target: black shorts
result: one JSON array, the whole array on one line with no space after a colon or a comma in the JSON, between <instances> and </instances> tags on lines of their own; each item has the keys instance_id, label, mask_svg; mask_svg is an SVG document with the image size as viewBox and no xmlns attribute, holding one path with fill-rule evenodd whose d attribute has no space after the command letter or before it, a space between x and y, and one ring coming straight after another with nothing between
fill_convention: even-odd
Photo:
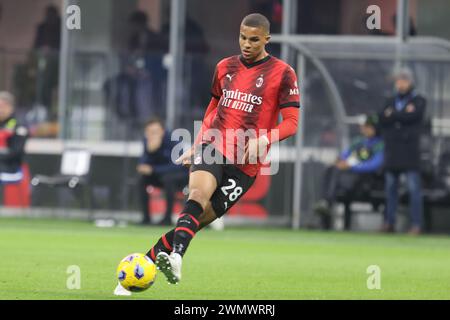
<instances>
[{"instance_id":1,"label":"black shorts","mask_svg":"<svg viewBox=\"0 0 450 320\"><path fill-rule=\"evenodd\" d=\"M218 187L213 194L210 200L217 217L223 216L250 188L253 184L256 178L247 175L234 165L230 164L226 164L224 159L223 164L217 163L208 164L204 160L197 164L196 165L193 161L191 167L191 172L198 171L200 170L210 172L216 179ZM206 146L203 144L202 149Z\"/></svg>"}]
</instances>

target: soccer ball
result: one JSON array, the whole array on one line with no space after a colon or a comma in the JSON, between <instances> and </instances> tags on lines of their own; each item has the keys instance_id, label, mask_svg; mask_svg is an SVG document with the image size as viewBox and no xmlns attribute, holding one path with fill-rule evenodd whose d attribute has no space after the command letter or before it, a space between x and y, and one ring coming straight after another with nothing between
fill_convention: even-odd
<instances>
[{"instance_id":1,"label":"soccer ball","mask_svg":"<svg viewBox=\"0 0 450 320\"><path fill-rule=\"evenodd\" d=\"M156 275L156 267L152 260L147 256L143 254L139 253L135 253L129 255L122 259L118 266L117 271L117 277L121 285L126 289L133 292L139 292L143 291L147 289L154 283Z\"/></svg>"}]
</instances>

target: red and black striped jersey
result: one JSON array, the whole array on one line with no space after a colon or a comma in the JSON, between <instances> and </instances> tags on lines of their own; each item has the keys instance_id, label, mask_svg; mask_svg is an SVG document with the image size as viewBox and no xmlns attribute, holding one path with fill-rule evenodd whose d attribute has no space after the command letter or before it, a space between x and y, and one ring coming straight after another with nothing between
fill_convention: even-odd
<instances>
[{"instance_id":1,"label":"red and black striped jersey","mask_svg":"<svg viewBox=\"0 0 450 320\"><path fill-rule=\"evenodd\" d=\"M283 61L270 55L250 65L240 56L234 56L223 59L217 64L213 79L211 94L218 100L217 109L204 119L204 128L220 130L222 139L212 138L204 134L201 141L213 143L218 150L229 159L236 162L242 145L237 143L238 136L244 133L252 137L264 135L276 126L280 110L287 107L299 107L300 101L296 74L292 67ZM260 164L252 164L236 165L247 175L253 176L257 174Z\"/></svg>"}]
</instances>

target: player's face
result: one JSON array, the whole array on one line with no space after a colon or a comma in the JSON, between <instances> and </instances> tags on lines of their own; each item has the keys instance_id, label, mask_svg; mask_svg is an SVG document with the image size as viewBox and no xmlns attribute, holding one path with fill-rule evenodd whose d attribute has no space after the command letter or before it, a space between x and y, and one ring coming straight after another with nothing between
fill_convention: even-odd
<instances>
[{"instance_id":1,"label":"player's face","mask_svg":"<svg viewBox=\"0 0 450 320\"><path fill-rule=\"evenodd\" d=\"M265 45L269 42L270 37L262 28L252 27L241 25L240 30L239 43L242 55L244 59L250 62L256 61L264 57L265 52Z\"/></svg>"},{"instance_id":2,"label":"player's face","mask_svg":"<svg viewBox=\"0 0 450 320\"><path fill-rule=\"evenodd\" d=\"M13 108L10 103L1 99L0 100L0 121L6 120L7 119L11 116L13 112Z\"/></svg>"}]
</instances>

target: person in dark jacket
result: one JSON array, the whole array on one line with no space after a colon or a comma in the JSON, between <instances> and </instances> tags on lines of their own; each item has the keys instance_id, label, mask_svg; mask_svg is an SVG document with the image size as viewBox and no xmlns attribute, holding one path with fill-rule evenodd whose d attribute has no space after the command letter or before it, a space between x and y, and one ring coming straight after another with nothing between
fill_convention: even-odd
<instances>
[{"instance_id":1,"label":"person in dark jacket","mask_svg":"<svg viewBox=\"0 0 450 320\"><path fill-rule=\"evenodd\" d=\"M53 121L57 116L56 104L54 101L55 91L57 91L59 70L59 52L61 44L61 19L58 7L52 5L46 6L44 20L38 25L34 41L35 64L36 80L36 103L44 107L48 118Z\"/></svg>"},{"instance_id":2,"label":"person in dark jacket","mask_svg":"<svg viewBox=\"0 0 450 320\"><path fill-rule=\"evenodd\" d=\"M399 178L402 173L406 175L409 194L411 222L410 234L420 234L422 225L423 203L421 187L420 166L420 137L425 114L426 102L425 98L418 94L415 89L413 75L410 69L402 68L394 75L396 94L387 100L384 107L379 114L382 133L385 145L385 160L384 164L385 170L386 214L385 221L382 228L383 232L393 232L395 228L396 212L397 211Z\"/></svg>"},{"instance_id":3,"label":"person in dark jacket","mask_svg":"<svg viewBox=\"0 0 450 320\"><path fill-rule=\"evenodd\" d=\"M60 47L61 39L61 19L59 15L59 11L57 7L53 5L48 5L45 10L45 17L43 21L39 24L36 33L34 43L34 48L40 50L55 51L59 51Z\"/></svg>"},{"instance_id":4,"label":"person in dark jacket","mask_svg":"<svg viewBox=\"0 0 450 320\"><path fill-rule=\"evenodd\" d=\"M23 177L22 169L22 165L24 154L25 145L28 135L28 131L26 127L19 124L14 115L14 96L7 92L0 92L0 185L12 183L17 183L21 181Z\"/></svg>"},{"instance_id":5,"label":"person in dark jacket","mask_svg":"<svg viewBox=\"0 0 450 320\"><path fill-rule=\"evenodd\" d=\"M167 205L165 215L160 225L170 225L173 206L176 192L183 189L188 183L188 170L184 167L173 163L171 159L171 151L177 142L171 141L170 134L165 128L163 122L158 118L151 118L145 125L145 136L143 142L144 150L137 166L137 171L140 175L139 191L141 196L141 202L143 218L142 224L152 224L149 209L149 194L147 191L147 186L154 186L164 190Z\"/></svg>"},{"instance_id":6,"label":"person in dark jacket","mask_svg":"<svg viewBox=\"0 0 450 320\"><path fill-rule=\"evenodd\" d=\"M360 127L361 136L354 139L349 147L341 153L336 162L325 171L322 190L322 199L317 202L314 209L316 213L322 217L322 223L324 229L330 229L330 212L338 193L341 192L351 197L359 191L361 183L372 178L371 175L381 170L384 157L384 146L378 130L378 115L369 115Z\"/></svg>"}]
</instances>

